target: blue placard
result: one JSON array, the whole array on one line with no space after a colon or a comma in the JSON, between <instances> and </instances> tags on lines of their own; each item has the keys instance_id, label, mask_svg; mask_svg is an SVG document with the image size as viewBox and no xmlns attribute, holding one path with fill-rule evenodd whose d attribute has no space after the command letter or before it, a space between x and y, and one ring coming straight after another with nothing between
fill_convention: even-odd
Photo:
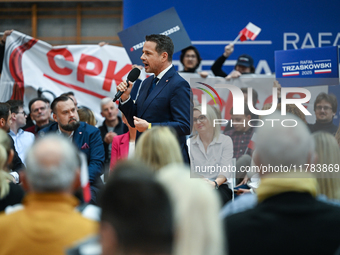
<instances>
[{"instance_id":1,"label":"blue placard","mask_svg":"<svg viewBox=\"0 0 340 255\"><path fill-rule=\"evenodd\" d=\"M300 87L303 86L330 85L339 85L338 46L330 46L332 47L327 47L308 49L291 50L281 51L275 51L275 65L276 77L282 86Z\"/></svg>"},{"instance_id":2,"label":"blue placard","mask_svg":"<svg viewBox=\"0 0 340 255\"><path fill-rule=\"evenodd\" d=\"M142 65L142 62L140 58L142 54L142 50L145 40L145 35L156 34L164 34L170 37L174 44L174 52L177 52L191 45L191 41L176 11L173 7L169 9L158 14L124 30L118 33L119 37L129 56L132 63Z\"/></svg>"}]
</instances>

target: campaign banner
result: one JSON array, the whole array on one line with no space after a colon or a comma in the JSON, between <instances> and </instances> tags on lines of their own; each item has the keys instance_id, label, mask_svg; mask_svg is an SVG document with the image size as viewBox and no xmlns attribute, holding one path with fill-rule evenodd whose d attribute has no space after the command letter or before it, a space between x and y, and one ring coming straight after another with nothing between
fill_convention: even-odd
<instances>
[{"instance_id":1,"label":"campaign banner","mask_svg":"<svg viewBox=\"0 0 340 255\"><path fill-rule=\"evenodd\" d=\"M119 47L106 45L102 47L98 45L66 45L53 47L49 44L13 30L11 35L7 37L3 67L0 83L0 101L3 102L11 99L24 99L24 104L27 106L30 100L38 96L39 94L51 100L63 93L73 90L79 106L85 106L91 109L95 114L97 120L101 121L100 108L100 100L106 97L113 97L116 92L116 85L126 79L127 75L131 70L131 63L123 47Z\"/></svg>"},{"instance_id":2,"label":"campaign banner","mask_svg":"<svg viewBox=\"0 0 340 255\"><path fill-rule=\"evenodd\" d=\"M308 49L291 50L281 51L275 51L275 64L276 76L279 82L284 86L297 87L306 86L329 85L339 85L339 71L338 46L333 46L331 47L327 47Z\"/></svg>"},{"instance_id":3,"label":"campaign banner","mask_svg":"<svg viewBox=\"0 0 340 255\"><path fill-rule=\"evenodd\" d=\"M140 59L142 55L142 49L145 42L145 36L152 34L163 34L169 36L172 40L174 44L174 52L177 52L191 45L191 41L175 9L176 8L170 8L141 22L138 23L118 33L118 35L126 51L129 56L132 63L142 65L142 60Z\"/></svg>"}]
</instances>

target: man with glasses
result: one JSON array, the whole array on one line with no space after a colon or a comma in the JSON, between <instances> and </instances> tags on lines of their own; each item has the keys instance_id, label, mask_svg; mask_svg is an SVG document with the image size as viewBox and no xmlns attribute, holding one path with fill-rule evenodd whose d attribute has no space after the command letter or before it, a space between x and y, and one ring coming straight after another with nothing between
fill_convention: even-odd
<instances>
[{"instance_id":1,"label":"man with glasses","mask_svg":"<svg viewBox=\"0 0 340 255\"><path fill-rule=\"evenodd\" d=\"M11 114L11 119L10 130L9 134L13 139L16 151L17 151L20 158L23 163L25 164L25 158L27 151L32 145L35 139L35 135L30 132L25 131L21 128L26 125L26 121L27 115L23 109L23 101L17 100L10 100L7 102L10 106Z\"/></svg>"},{"instance_id":2,"label":"man with glasses","mask_svg":"<svg viewBox=\"0 0 340 255\"><path fill-rule=\"evenodd\" d=\"M323 131L328 132L334 135L336 132L338 128L337 126L333 124L333 119L337 110L337 101L336 97L332 94L320 93L317 97L314 103L314 108L316 119L316 120L315 124L309 124L310 131L313 133L319 131Z\"/></svg>"},{"instance_id":3,"label":"man with glasses","mask_svg":"<svg viewBox=\"0 0 340 255\"><path fill-rule=\"evenodd\" d=\"M54 122L50 120L50 115L51 113L48 100L44 98L34 98L36 99L32 99L29 103L29 107L31 119L36 123L32 126L24 130L33 133L35 136L42 129L50 125L50 124Z\"/></svg>"}]
</instances>

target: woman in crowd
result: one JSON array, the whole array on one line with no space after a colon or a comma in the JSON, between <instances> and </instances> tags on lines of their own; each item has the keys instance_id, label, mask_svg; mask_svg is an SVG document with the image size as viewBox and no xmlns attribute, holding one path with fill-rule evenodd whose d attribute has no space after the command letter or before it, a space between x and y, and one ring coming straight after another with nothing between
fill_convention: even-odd
<instances>
[{"instance_id":1,"label":"woman in crowd","mask_svg":"<svg viewBox=\"0 0 340 255\"><path fill-rule=\"evenodd\" d=\"M7 206L16 204L21 203L24 195L24 192L20 185L15 184L12 176L8 172L7 166L11 163L13 158L14 152L11 148L11 144L10 139L7 133L0 129L0 212L5 210Z\"/></svg>"},{"instance_id":2,"label":"woman in crowd","mask_svg":"<svg viewBox=\"0 0 340 255\"><path fill-rule=\"evenodd\" d=\"M135 158L145 163L149 167L155 171L171 163L183 163L183 159L178 141L174 133L167 127L163 126L157 126L144 132L141 136L136 146L135 154Z\"/></svg>"},{"instance_id":3,"label":"woman in crowd","mask_svg":"<svg viewBox=\"0 0 340 255\"><path fill-rule=\"evenodd\" d=\"M318 156L317 164L324 168L325 165L326 172L322 171L319 173L317 173L317 179L319 187L319 194L324 195L329 199L335 199L340 201L340 185L339 172L334 172L340 164L340 150L337 142L333 135L329 133L319 131L312 134L315 142L315 149ZM333 168L333 172L329 172L331 168Z\"/></svg>"},{"instance_id":4,"label":"woman in crowd","mask_svg":"<svg viewBox=\"0 0 340 255\"><path fill-rule=\"evenodd\" d=\"M228 136L220 134L220 125L214 125L214 119L218 119L216 112L212 106L207 105L206 111L206 115L202 114L202 107L200 106L194 107L193 112L193 136L190 140L190 151L191 169L192 173L200 175L206 178L208 183L219 192L224 203L225 203L232 199L232 192L228 186L227 181L228 177L231 182L231 171L220 171L217 169L231 169L233 153L233 144L232 139ZM216 168L215 172L210 171L211 167Z\"/></svg>"},{"instance_id":5,"label":"woman in crowd","mask_svg":"<svg viewBox=\"0 0 340 255\"><path fill-rule=\"evenodd\" d=\"M136 133L136 129L131 127L128 122L123 113L122 115L122 120L125 125L127 125L129 131L128 132L121 135L118 135L113 138L111 152L110 167L110 171L114 171L113 170L118 160L127 159L125 158L130 158L134 155L135 147Z\"/></svg>"},{"instance_id":6,"label":"woman in crowd","mask_svg":"<svg viewBox=\"0 0 340 255\"><path fill-rule=\"evenodd\" d=\"M225 250L224 247L225 238L223 230L223 224L219 216L220 202L217 193L212 189L200 178L190 178L190 170L185 166L181 164L171 164L161 169L157 174L157 178L165 187L169 194L173 209L174 225L174 236L173 255L223 255Z\"/></svg>"},{"instance_id":7,"label":"woman in crowd","mask_svg":"<svg viewBox=\"0 0 340 255\"><path fill-rule=\"evenodd\" d=\"M78 109L79 120L85 122L90 125L94 126L98 123L97 122L95 118L94 113L88 108L86 107L82 107Z\"/></svg>"}]
</instances>

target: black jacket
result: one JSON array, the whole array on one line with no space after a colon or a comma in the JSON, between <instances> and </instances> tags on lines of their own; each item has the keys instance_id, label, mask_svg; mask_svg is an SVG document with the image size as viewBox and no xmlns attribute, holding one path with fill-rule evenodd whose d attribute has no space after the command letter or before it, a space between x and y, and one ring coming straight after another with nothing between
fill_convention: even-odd
<instances>
[{"instance_id":1,"label":"black jacket","mask_svg":"<svg viewBox=\"0 0 340 255\"><path fill-rule=\"evenodd\" d=\"M340 237L339 233L340 225L340 207L336 207L316 200L308 193L287 192L269 198L260 203L253 209L227 217L225 223L225 228L227 231L229 250L229 255L238 254L295 254L299 255L304 254L334 254L337 249L340 245Z\"/></svg>"}]
</instances>

